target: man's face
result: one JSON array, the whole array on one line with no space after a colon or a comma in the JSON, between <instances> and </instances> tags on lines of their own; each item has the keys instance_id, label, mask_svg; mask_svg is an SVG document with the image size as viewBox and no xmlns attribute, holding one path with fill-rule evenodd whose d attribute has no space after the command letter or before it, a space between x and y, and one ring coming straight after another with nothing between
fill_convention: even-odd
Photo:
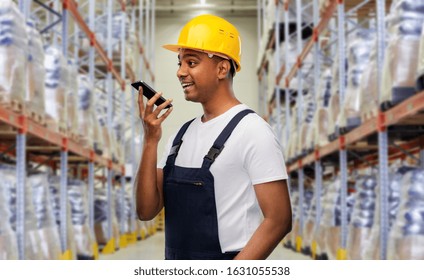
<instances>
[{"instance_id":1,"label":"man's face","mask_svg":"<svg viewBox=\"0 0 424 280\"><path fill-rule=\"evenodd\" d=\"M183 88L185 95L185 99L190 101L204 103L214 96L213 94L218 85L219 80L218 77L218 61L215 57L211 58L205 53L188 49L184 49L179 52L178 57L179 61L178 65L177 76Z\"/></svg>"}]
</instances>

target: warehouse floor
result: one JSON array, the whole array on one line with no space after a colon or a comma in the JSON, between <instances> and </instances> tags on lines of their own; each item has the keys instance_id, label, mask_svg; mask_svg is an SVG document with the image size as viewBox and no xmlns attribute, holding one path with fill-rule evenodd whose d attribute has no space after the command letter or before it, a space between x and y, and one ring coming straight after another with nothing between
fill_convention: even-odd
<instances>
[{"instance_id":1,"label":"warehouse floor","mask_svg":"<svg viewBox=\"0 0 424 280\"><path fill-rule=\"evenodd\" d=\"M134 244L131 244L126 247L119 250L112 254L100 254L99 259L102 260L160 260L164 259L164 232L158 231L156 234ZM268 260L312 260L309 256L304 255L285 248L280 244L269 257Z\"/></svg>"}]
</instances>

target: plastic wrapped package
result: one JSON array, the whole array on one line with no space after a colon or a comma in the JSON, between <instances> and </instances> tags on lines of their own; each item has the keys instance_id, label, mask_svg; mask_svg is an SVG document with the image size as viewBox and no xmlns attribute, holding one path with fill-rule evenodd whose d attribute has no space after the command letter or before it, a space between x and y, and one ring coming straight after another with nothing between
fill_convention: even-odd
<instances>
[{"instance_id":1,"label":"plastic wrapped package","mask_svg":"<svg viewBox=\"0 0 424 280\"><path fill-rule=\"evenodd\" d=\"M36 218L34 213L33 198L32 190L28 184L26 184L25 189L25 200L24 204L25 208L23 209L25 217L25 226L24 224L25 232L25 249L24 247L25 254L25 258L29 260L37 260L42 259L39 235L36 222ZM10 218L10 222L12 229L16 232L17 211L18 211L17 207L16 194L17 191L16 168L15 166L7 165L0 166L3 175L2 179L4 188L5 187L9 189L7 191L9 196L8 205L11 214Z\"/></svg>"},{"instance_id":2,"label":"plastic wrapped package","mask_svg":"<svg viewBox=\"0 0 424 280\"><path fill-rule=\"evenodd\" d=\"M319 223L318 224L314 224L314 227L312 235L312 245L315 245L315 247L312 251L312 253L315 253L315 259L328 259L328 257L326 251L325 242L326 238L325 237L325 232L326 234L325 228L322 223L323 210L323 206L326 195L330 181L324 181L321 193L320 202L321 208L320 206L319 212L316 208L316 203L315 206L315 212L313 213L319 217L318 219Z\"/></svg>"},{"instance_id":3,"label":"plastic wrapped package","mask_svg":"<svg viewBox=\"0 0 424 280\"><path fill-rule=\"evenodd\" d=\"M18 105L13 105L12 102L17 102L22 107L25 100L25 91L27 76L28 46L28 36L26 30L25 21L23 16L15 3L11 0L5 0L0 2L0 90L0 103L12 106L20 106Z\"/></svg>"},{"instance_id":4,"label":"plastic wrapped package","mask_svg":"<svg viewBox=\"0 0 424 280\"><path fill-rule=\"evenodd\" d=\"M9 171L6 171L10 168L8 166L0 165L0 176L3 180L0 180L0 215L2 218L0 221L0 260L14 260L18 259L18 248L16 235L12 226L12 218L15 219L12 212L10 208L11 200L14 199L14 193L12 193L14 178L13 180L12 176ZM4 172L5 168L6 172Z\"/></svg>"},{"instance_id":5,"label":"plastic wrapped package","mask_svg":"<svg viewBox=\"0 0 424 280\"><path fill-rule=\"evenodd\" d=\"M365 69L361 79L360 87L359 92L359 102L361 110L361 122L364 122L369 119L377 116L378 108L378 86L377 79L378 81L377 72L377 51L376 40L373 45L375 46L371 49L369 65Z\"/></svg>"},{"instance_id":6,"label":"plastic wrapped package","mask_svg":"<svg viewBox=\"0 0 424 280\"><path fill-rule=\"evenodd\" d=\"M93 101L94 91L92 84L91 84L87 75L79 74L78 77L78 130L80 134L82 141L86 147L93 147L93 124L92 119L94 112L94 105Z\"/></svg>"},{"instance_id":7,"label":"plastic wrapped package","mask_svg":"<svg viewBox=\"0 0 424 280\"><path fill-rule=\"evenodd\" d=\"M69 89L69 70L67 62L60 49L53 46L48 46L45 50L45 58L44 65L46 70L45 83L45 107L47 115L47 123L58 131L62 131L66 130L66 110L67 106L66 102L67 100L66 95Z\"/></svg>"},{"instance_id":8,"label":"plastic wrapped package","mask_svg":"<svg viewBox=\"0 0 424 280\"><path fill-rule=\"evenodd\" d=\"M329 126L327 132L328 138L329 136L329 141L333 141L339 134L338 127L338 118L341 110L340 105L340 96L339 92L340 88L340 82L347 84L348 80L346 75L342 82L340 81L339 72L339 66L340 62L338 56L336 56L335 61L332 67L332 72L333 82L331 88L331 96L329 102L329 106L328 110L330 115L329 122ZM345 63L345 70L347 74L349 70L348 65L348 61L346 58Z\"/></svg>"},{"instance_id":9,"label":"plastic wrapped package","mask_svg":"<svg viewBox=\"0 0 424 280\"><path fill-rule=\"evenodd\" d=\"M126 50L125 59L127 64L130 65L134 73L140 73L140 55L138 43L138 40L135 34L137 33L133 30L130 30L128 40L126 44Z\"/></svg>"},{"instance_id":10,"label":"plastic wrapped package","mask_svg":"<svg viewBox=\"0 0 424 280\"><path fill-rule=\"evenodd\" d=\"M45 109L45 71L44 62L45 56L43 39L39 31L37 30L33 21L29 20L28 19L26 27L29 41L27 69L26 99L25 97L27 111L28 110L42 117L41 121L44 121Z\"/></svg>"},{"instance_id":11,"label":"plastic wrapped package","mask_svg":"<svg viewBox=\"0 0 424 280\"><path fill-rule=\"evenodd\" d=\"M331 96L328 111L328 117L327 136L329 141L334 141L337 137L336 127L337 121L338 116L340 112L340 97L338 93L336 94Z\"/></svg>"},{"instance_id":12,"label":"plastic wrapped package","mask_svg":"<svg viewBox=\"0 0 424 280\"><path fill-rule=\"evenodd\" d=\"M75 135L79 135L78 106L78 95L79 91L78 80L78 67L73 61L68 61L68 67L69 69L68 74L69 86L67 87L66 96L67 100L66 102L67 108L67 131Z\"/></svg>"},{"instance_id":13,"label":"plastic wrapped package","mask_svg":"<svg viewBox=\"0 0 424 280\"><path fill-rule=\"evenodd\" d=\"M122 198L121 188L115 190L115 199L117 223L119 228L121 227L121 221L123 225L123 233L131 233L131 210L132 212L131 198L128 192L126 190L124 193L123 201Z\"/></svg>"},{"instance_id":14,"label":"plastic wrapped package","mask_svg":"<svg viewBox=\"0 0 424 280\"><path fill-rule=\"evenodd\" d=\"M312 129L312 124L307 122L304 122L301 127L300 134L299 143L299 147L298 152L299 150L299 155L305 156L311 149L310 142L308 142L308 133L309 135Z\"/></svg>"},{"instance_id":15,"label":"plastic wrapped package","mask_svg":"<svg viewBox=\"0 0 424 280\"><path fill-rule=\"evenodd\" d=\"M313 201L314 197L314 191L310 188L305 188L304 193L304 201L303 205L304 221L303 230L301 234L302 236L302 247L301 249L303 254L309 255L311 254L312 238L313 222L311 223L309 219L309 215L312 210L312 207L314 207L315 202Z\"/></svg>"},{"instance_id":16,"label":"plastic wrapped package","mask_svg":"<svg viewBox=\"0 0 424 280\"><path fill-rule=\"evenodd\" d=\"M108 204L106 190L103 188L95 188L94 207L94 222L95 234L97 242L100 248L103 248L109 242L111 238L114 238L115 245L115 249L119 249L119 229L116 214L116 210L114 198L112 198L111 205ZM111 236L109 236L108 229L108 225L107 214L108 208L112 209L111 214L112 219L111 222L112 229Z\"/></svg>"},{"instance_id":17,"label":"plastic wrapped package","mask_svg":"<svg viewBox=\"0 0 424 280\"><path fill-rule=\"evenodd\" d=\"M60 229L61 222L60 213L60 177L56 176L49 176L48 179L49 188L50 196L50 201L55 220L58 227ZM67 227L67 238L66 242L67 248L71 253L71 259L77 259L77 251L75 239L74 230L72 226L72 221L71 204L68 198L66 205Z\"/></svg>"},{"instance_id":18,"label":"plastic wrapped package","mask_svg":"<svg viewBox=\"0 0 424 280\"><path fill-rule=\"evenodd\" d=\"M316 146L321 147L325 146L328 142L328 138L329 116L328 109L326 108L320 108L316 111L315 116L313 122L313 126L315 129L313 137L314 137L314 142Z\"/></svg>"},{"instance_id":19,"label":"plastic wrapped package","mask_svg":"<svg viewBox=\"0 0 424 280\"><path fill-rule=\"evenodd\" d=\"M424 260L424 169L415 169L405 174L402 179L401 187L401 194L399 210L390 233L388 256L389 259L411 260Z\"/></svg>"},{"instance_id":20,"label":"plastic wrapped package","mask_svg":"<svg viewBox=\"0 0 424 280\"><path fill-rule=\"evenodd\" d=\"M417 69L417 73L416 88L418 92L420 92L424 90L424 23L423 23L419 46L419 59Z\"/></svg>"},{"instance_id":21,"label":"plastic wrapped package","mask_svg":"<svg viewBox=\"0 0 424 280\"><path fill-rule=\"evenodd\" d=\"M105 93L103 92L96 92L97 100L94 107L95 114L97 118L97 122L99 123L100 127L100 134L103 140L103 155L107 158L113 159L112 158L113 152L112 141L111 136L112 138L111 132L108 128L107 121L107 97Z\"/></svg>"},{"instance_id":22,"label":"plastic wrapped package","mask_svg":"<svg viewBox=\"0 0 424 280\"><path fill-rule=\"evenodd\" d=\"M104 140L102 136L102 133L101 128L99 122L98 122L94 112L92 110L90 116L91 119L93 136L93 147L96 154L103 155L104 144Z\"/></svg>"},{"instance_id":23,"label":"plastic wrapped package","mask_svg":"<svg viewBox=\"0 0 424 280\"><path fill-rule=\"evenodd\" d=\"M380 106L384 111L415 94L416 76L419 58L419 52L418 52L424 19L423 4L418 1L408 0L397 0L392 3L388 24L389 41L385 53L384 64L381 87L382 91L381 102Z\"/></svg>"},{"instance_id":24,"label":"plastic wrapped package","mask_svg":"<svg viewBox=\"0 0 424 280\"><path fill-rule=\"evenodd\" d=\"M347 259L366 259L366 253L369 247L374 245L371 242L371 232L375 221L377 197L376 193L377 185L377 177L374 175L368 175L357 178L356 191L357 189L354 208L352 215L352 221L349 227L349 231L347 247Z\"/></svg>"},{"instance_id":25,"label":"plastic wrapped package","mask_svg":"<svg viewBox=\"0 0 424 280\"><path fill-rule=\"evenodd\" d=\"M391 167L392 170L389 175L389 196L388 200L389 206L389 232L390 232L396 218L397 214L399 210L401 194L402 183L402 179L405 174L411 171L416 169L416 168L408 166L402 164L395 163L396 166ZM380 198L377 199L375 214L374 219L374 224L371 231L370 242L371 246L368 247L365 253L365 259L380 259L380 217L379 213L380 203ZM379 197L379 188L376 191L378 197ZM388 251L390 252L390 248Z\"/></svg>"},{"instance_id":26,"label":"plastic wrapped package","mask_svg":"<svg viewBox=\"0 0 424 280\"><path fill-rule=\"evenodd\" d=\"M297 110L297 105L294 105L292 109L291 110L291 122L290 129L291 133L290 133L287 151L287 157L288 162L290 162L296 158L296 156L298 140L297 118L295 114Z\"/></svg>"},{"instance_id":27,"label":"plastic wrapped package","mask_svg":"<svg viewBox=\"0 0 424 280\"><path fill-rule=\"evenodd\" d=\"M76 245L76 253L78 259L93 259L94 257L95 236L89 226L88 215L88 190L87 186L83 181L77 180L68 180L68 198L70 202L71 208L71 216L72 224L74 232L74 236Z\"/></svg>"},{"instance_id":28,"label":"plastic wrapped package","mask_svg":"<svg viewBox=\"0 0 424 280\"><path fill-rule=\"evenodd\" d=\"M338 176L328 187L327 193L322 205L323 209L322 221L325 239L325 251L327 254L329 259L333 260L337 258L337 252L340 246L341 228L341 208L340 185L340 179ZM351 211L354 202L352 193L347 198L347 219L349 224Z\"/></svg>"},{"instance_id":29,"label":"plastic wrapped package","mask_svg":"<svg viewBox=\"0 0 424 280\"><path fill-rule=\"evenodd\" d=\"M59 233L59 229L56 222L52 207L49 188L48 175L42 173L28 176L28 185L32 188L34 210L40 242L42 259L49 259L47 260L59 259L61 255L61 251Z\"/></svg>"},{"instance_id":30,"label":"plastic wrapped package","mask_svg":"<svg viewBox=\"0 0 424 280\"><path fill-rule=\"evenodd\" d=\"M375 31L372 29L359 29L350 37L348 48L348 61L349 69L347 75L347 79L348 79L343 105L337 120L337 125L339 128L340 133L344 134L361 124L360 111L360 90L361 80L365 71L369 67L370 55L372 46L375 36Z\"/></svg>"}]
</instances>

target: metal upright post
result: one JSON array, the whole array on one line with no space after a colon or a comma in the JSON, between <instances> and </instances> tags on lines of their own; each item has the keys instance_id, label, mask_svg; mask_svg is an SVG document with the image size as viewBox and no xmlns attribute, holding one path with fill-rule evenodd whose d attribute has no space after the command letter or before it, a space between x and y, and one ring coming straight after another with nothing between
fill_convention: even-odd
<instances>
[{"instance_id":1,"label":"metal upright post","mask_svg":"<svg viewBox=\"0 0 424 280\"><path fill-rule=\"evenodd\" d=\"M66 145L62 149L60 156L61 160L60 183L60 228L61 237L62 253L65 254L65 258L70 258L70 252L68 252L69 249L67 245L68 226L67 208L68 198L67 194L68 174L68 149ZM67 9L63 8L62 13L62 51L63 55L67 60L68 50L68 13ZM67 115L65 115L65 122L67 119ZM58 0L54 3L57 4Z\"/></svg>"},{"instance_id":2,"label":"metal upright post","mask_svg":"<svg viewBox=\"0 0 424 280\"><path fill-rule=\"evenodd\" d=\"M279 19L281 5L279 0L276 5L275 16L275 47L274 60L275 66L274 73L269 73L274 75L274 83L270 86L274 86L276 105L276 112L277 110L276 119L277 127L276 131L277 135L277 139L281 142L282 138L282 134L281 113L281 99L279 87L276 82L279 71L281 67L280 66L280 17Z\"/></svg>"},{"instance_id":3,"label":"metal upright post","mask_svg":"<svg viewBox=\"0 0 424 280\"><path fill-rule=\"evenodd\" d=\"M285 41L284 39L285 52L284 50L285 56L285 74L288 74L290 70L289 57L289 44L290 40L289 25L290 16L289 14L288 3L284 5L284 35ZM291 95L288 80L284 81L285 89L285 112L286 117L285 119L286 123L285 125L286 131L285 138L286 136L285 142L287 146L288 144L290 139L291 129L291 124L290 99L290 95Z\"/></svg>"},{"instance_id":4,"label":"metal upright post","mask_svg":"<svg viewBox=\"0 0 424 280\"><path fill-rule=\"evenodd\" d=\"M120 230L121 236L126 239L125 232L125 213L124 215L125 207L125 174L121 174L121 181L120 198L119 196L120 201L121 211L120 210L121 215L120 220ZM126 23L123 17L122 19L121 24L121 76L125 81L126 73L126 61L125 57L126 37ZM124 83L121 87L121 145L125 150L125 132L126 108L125 87ZM125 246L125 241L120 243ZM124 12L125 14L125 9L122 10L124 16Z\"/></svg>"},{"instance_id":5,"label":"metal upright post","mask_svg":"<svg viewBox=\"0 0 424 280\"><path fill-rule=\"evenodd\" d=\"M297 95L297 116L298 130L300 131L302 126L303 118L303 109L304 103L303 96L303 76L301 62L299 59L301 53L303 49L302 40L302 0L296 0L296 19L297 41L298 66L297 77L298 84ZM304 220L305 216L303 204L304 204L304 173L303 166L300 160L298 170L298 177L299 199L298 214L299 212L299 230L298 235L296 238L296 250L300 252L302 245L302 236L304 224Z\"/></svg>"},{"instance_id":6,"label":"metal upright post","mask_svg":"<svg viewBox=\"0 0 424 280\"><path fill-rule=\"evenodd\" d=\"M315 164L315 201L315 212L316 214L314 224L314 232L316 231L320 223L321 204L322 184L322 168L321 161L319 155L319 151L316 151ZM318 87L320 80L320 61L319 57L320 53L320 46L318 37L318 33L316 35L314 47L314 90L313 90L315 102L318 102L320 92L318 92ZM313 18L314 28L317 28L319 21L319 0L314 0L313 5ZM316 256L316 249L317 245L315 240L313 240L311 251L314 259Z\"/></svg>"},{"instance_id":7,"label":"metal upright post","mask_svg":"<svg viewBox=\"0 0 424 280\"><path fill-rule=\"evenodd\" d=\"M18 255L19 259L24 260L26 256L25 255L25 248L26 244L25 235L26 230L25 225L25 208L26 193L25 189L26 181L26 135L25 129L21 129L16 137L16 180L17 178L16 187L16 209L17 213L16 218L16 233L18 245Z\"/></svg>"},{"instance_id":8,"label":"metal upright post","mask_svg":"<svg viewBox=\"0 0 424 280\"><path fill-rule=\"evenodd\" d=\"M151 32L150 41L151 45L150 50L151 51L149 59L150 61L151 74L155 72L155 27L155 10L156 0L152 0L151 9ZM152 77L152 84L155 85L155 81Z\"/></svg>"},{"instance_id":9,"label":"metal upright post","mask_svg":"<svg viewBox=\"0 0 424 280\"><path fill-rule=\"evenodd\" d=\"M347 233L348 229L347 218L347 153L346 148L344 144L344 136L339 136L340 146L339 156L340 166L340 186L341 220L341 232L340 247L337 253L337 259L346 259ZM340 0L338 7L338 33L339 77L339 88L340 104L340 108L342 108L344 100L345 88L345 78L346 80L345 67L346 54L345 45L345 15L344 4L343 0Z\"/></svg>"},{"instance_id":10,"label":"metal upright post","mask_svg":"<svg viewBox=\"0 0 424 280\"><path fill-rule=\"evenodd\" d=\"M88 163L88 198L89 222L90 230L94 233L94 221L95 217L94 210L94 178L95 174L94 167L94 163L91 159ZM90 82L94 85L95 83L95 51L94 42L95 38L89 38L90 42L88 62L89 70L88 68ZM93 0L88 1L89 5L88 25L90 30L93 31L95 30L95 7L97 1ZM96 104L95 99L97 98L94 93L92 99L94 104Z\"/></svg>"},{"instance_id":11,"label":"metal upright post","mask_svg":"<svg viewBox=\"0 0 424 280\"><path fill-rule=\"evenodd\" d=\"M112 179L113 173L112 166L108 164L107 169L107 203L110 207L107 207L107 238L108 242L107 249L103 251L106 253L113 253L115 248L114 242L112 234L112 200L113 196L112 191ZM109 65L107 75L107 102L108 100L107 109L107 126L110 136L112 131L113 127L112 128L114 105L113 107L114 83L112 78L111 65ZM107 55L109 59L113 62L113 47L112 40L113 42L112 31L113 26L112 24L113 0L108 0L107 11L107 28L108 26L107 35Z\"/></svg>"},{"instance_id":12,"label":"metal upright post","mask_svg":"<svg viewBox=\"0 0 424 280\"><path fill-rule=\"evenodd\" d=\"M114 173L112 169L108 167L107 172L107 186L106 184L107 191L106 193L108 206L107 209L107 239L110 246L114 246L113 247L108 249L112 251L110 252L114 252L115 246L113 238L112 229L112 211L115 209L112 209L112 205L113 205L112 201L113 197L112 191L113 191L112 187L113 181L112 183L113 173Z\"/></svg>"},{"instance_id":13,"label":"metal upright post","mask_svg":"<svg viewBox=\"0 0 424 280\"><path fill-rule=\"evenodd\" d=\"M150 31L151 31L150 26L150 4L151 0L146 0L145 15L145 33L144 31L145 37L144 45L145 49L146 56L150 61L150 57L151 49L150 50L151 45L150 40L151 36Z\"/></svg>"},{"instance_id":14,"label":"metal upright post","mask_svg":"<svg viewBox=\"0 0 424 280\"><path fill-rule=\"evenodd\" d=\"M26 197L26 179L27 175L26 168L26 124L22 123L23 127L18 130L18 134L16 136L16 233L18 249L18 259L23 260L26 258L25 251L26 242L25 237L26 228L25 227L25 219ZM27 20L29 12L28 6L29 2L21 0L19 2L19 9ZM25 121L24 117L23 119L24 123Z\"/></svg>"},{"instance_id":15,"label":"metal upright post","mask_svg":"<svg viewBox=\"0 0 424 280\"><path fill-rule=\"evenodd\" d=\"M94 162L90 160L88 163L88 203L89 213L88 217L89 225L91 231L94 232L94 222L95 218L94 211L94 168Z\"/></svg>"},{"instance_id":16,"label":"metal upright post","mask_svg":"<svg viewBox=\"0 0 424 280\"><path fill-rule=\"evenodd\" d=\"M387 257L387 248L389 229L389 205L388 201L389 193L389 184L388 179L389 175L388 160L388 135L386 127L383 126L383 113L379 112L378 142L379 164L379 175L380 197L380 259L385 260ZM381 85L384 58L385 42L385 0L376 0L377 20L377 66L378 90L379 102L382 98Z\"/></svg>"}]
</instances>

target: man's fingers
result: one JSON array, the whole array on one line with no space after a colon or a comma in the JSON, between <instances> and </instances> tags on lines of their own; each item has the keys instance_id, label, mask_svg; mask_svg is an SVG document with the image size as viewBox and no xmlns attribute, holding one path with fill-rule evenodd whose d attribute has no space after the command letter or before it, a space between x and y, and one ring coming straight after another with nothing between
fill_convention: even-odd
<instances>
[{"instance_id":1,"label":"man's fingers","mask_svg":"<svg viewBox=\"0 0 424 280\"><path fill-rule=\"evenodd\" d=\"M145 108L144 107L143 94L143 90L141 86L139 88L138 102L140 118L143 119L144 117L144 112Z\"/></svg>"}]
</instances>

